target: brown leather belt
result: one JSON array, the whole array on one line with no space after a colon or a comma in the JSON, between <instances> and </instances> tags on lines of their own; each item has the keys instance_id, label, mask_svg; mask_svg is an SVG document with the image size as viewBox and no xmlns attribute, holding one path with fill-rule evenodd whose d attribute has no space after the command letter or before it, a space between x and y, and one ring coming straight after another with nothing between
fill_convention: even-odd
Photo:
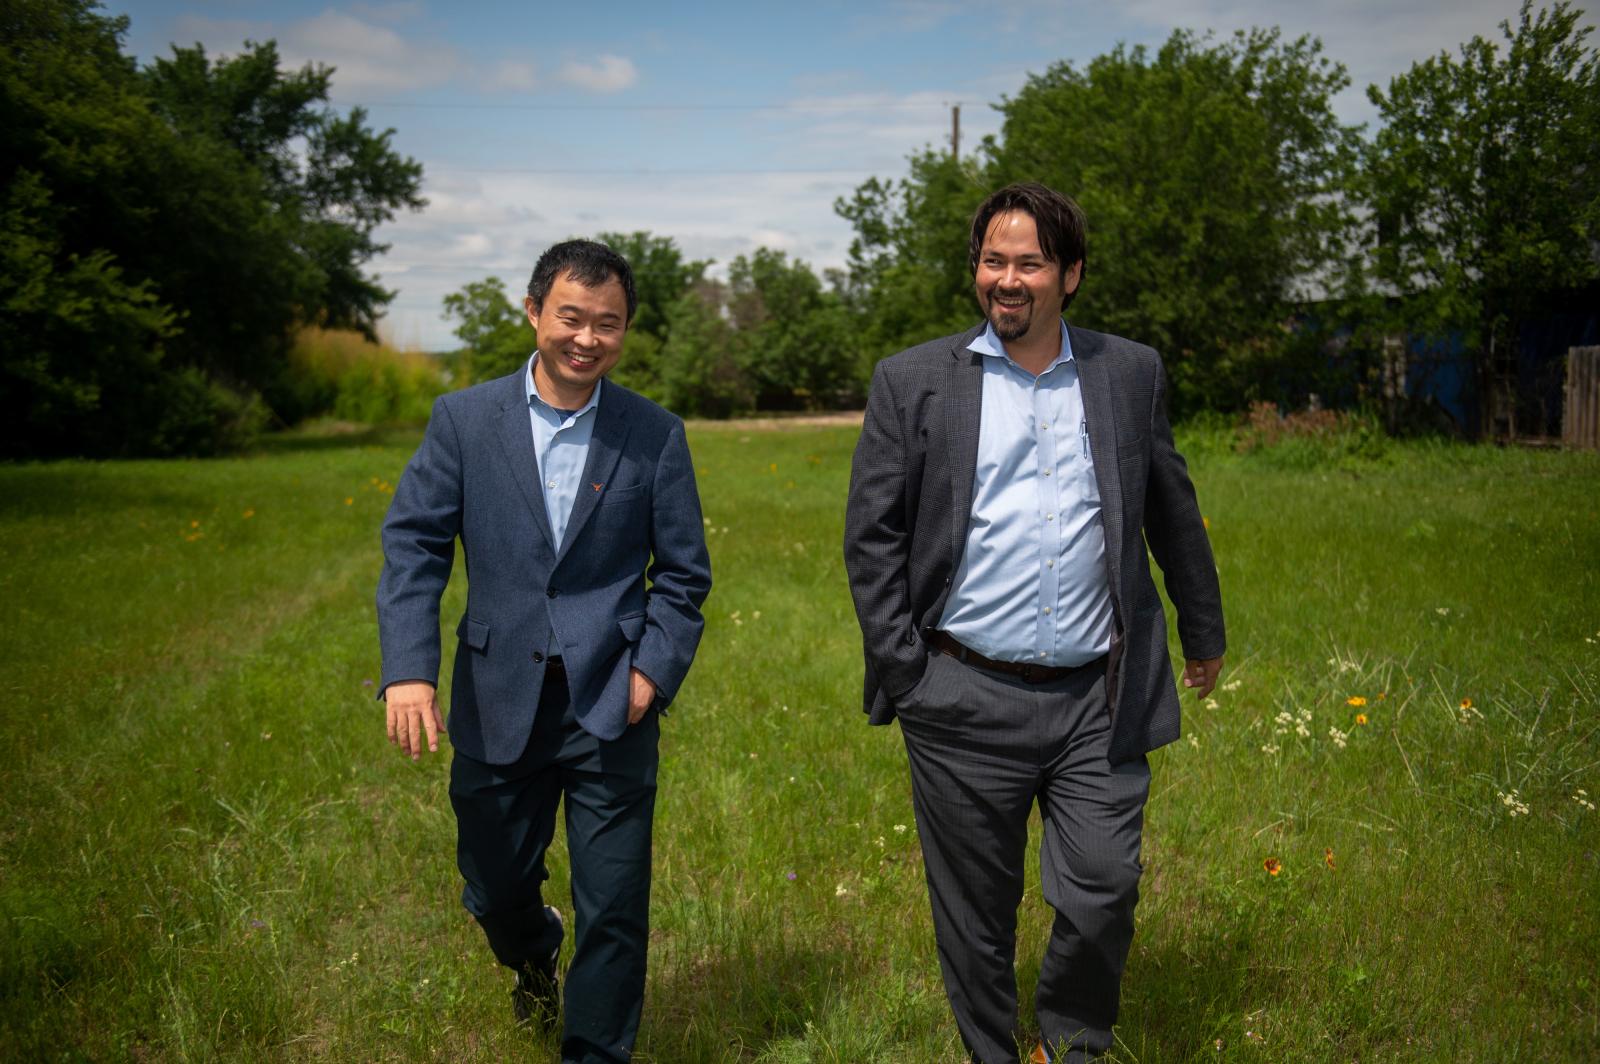
<instances>
[{"instance_id":1,"label":"brown leather belt","mask_svg":"<svg viewBox=\"0 0 1600 1064\"><path fill-rule=\"evenodd\" d=\"M1043 684L1089 670L1105 670L1105 655L1082 665L1065 667L1036 665L1032 663L1001 661L991 659L966 647L943 630L936 630L927 640L928 644L945 654L970 665L1017 678L1028 684Z\"/></svg>"}]
</instances>

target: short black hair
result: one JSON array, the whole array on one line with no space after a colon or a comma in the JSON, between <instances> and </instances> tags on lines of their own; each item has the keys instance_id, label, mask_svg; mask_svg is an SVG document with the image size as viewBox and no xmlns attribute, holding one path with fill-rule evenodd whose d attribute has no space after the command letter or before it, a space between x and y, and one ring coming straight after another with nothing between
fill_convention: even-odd
<instances>
[{"instance_id":1,"label":"short black hair","mask_svg":"<svg viewBox=\"0 0 1600 1064\"><path fill-rule=\"evenodd\" d=\"M1047 260L1056 264L1064 272L1080 262L1086 274L1086 217L1081 207L1071 198L1036 182L1021 182L1008 185L991 194L981 203L973 217L970 232L969 267L975 273L988 227L996 215L1010 211L1023 211L1035 220L1041 252ZM1073 299L1069 293L1067 304Z\"/></svg>"},{"instance_id":2,"label":"short black hair","mask_svg":"<svg viewBox=\"0 0 1600 1064\"><path fill-rule=\"evenodd\" d=\"M624 257L603 243L584 239L572 239L553 245L538 258L526 291L536 308L541 308L554 283L560 277L569 273L573 280L587 288L595 288L615 278L624 290L627 309L627 322L631 323L637 309L638 299L631 267Z\"/></svg>"}]
</instances>

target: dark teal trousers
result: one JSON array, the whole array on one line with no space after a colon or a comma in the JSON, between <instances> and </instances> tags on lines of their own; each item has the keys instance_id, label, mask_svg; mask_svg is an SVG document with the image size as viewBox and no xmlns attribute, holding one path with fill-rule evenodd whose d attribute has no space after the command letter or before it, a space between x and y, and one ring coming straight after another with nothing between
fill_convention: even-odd
<instances>
[{"instance_id":1,"label":"dark teal trousers","mask_svg":"<svg viewBox=\"0 0 1600 1064\"><path fill-rule=\"evenodd\" d=\"M452 763L450 793L458 824L458 865L465 881L462 904L479 921L498 960L512 970L548 957L560 946L563 929L545 916L542 888L548 877L545 860L559 808L564 807L571 876L571 922L576 942L563 984L562 1061L574 1064L618 1064L629 1060L641 1017L646 972L652 824L658 762L659 720L653 709L615 741L601 741L578 726L564 683L547 681L528 746L516 763L489 765L455 753Z\"/></svg>"}]
</instances>

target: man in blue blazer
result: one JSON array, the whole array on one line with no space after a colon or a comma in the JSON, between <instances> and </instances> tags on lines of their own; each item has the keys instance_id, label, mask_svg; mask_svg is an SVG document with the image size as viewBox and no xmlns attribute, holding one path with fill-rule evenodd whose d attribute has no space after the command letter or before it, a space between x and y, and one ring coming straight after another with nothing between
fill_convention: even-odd
<instances>
[{"instance_id":1,"label":"man in blue blazer","mask_svg":"<svg viewBox=\"0 0 1600 1064\"><path fill-rule=\"evenodd\" d=\"M459 623L448 732L454 750L449 791L457 819L464 905L481 924L497 959L518 974L511 998L518 1020L552 1027L560 1007L555 965L564 931L560 912L542 900L546 853L564 799L575 915L575 945L566 978L562 1060L576 1063L628 1061L638 1028L644 991L659 714L672 701L687 673L704 627L700 608L712 583L693 468L680 419L603 377L616 365L638 300L628 262L601 243L571 240L547 250L535 267L524 304L538 344L528 366L509 376L439 398L422 443L400 480L382 532L385 562L377 597L389 739L415 760L445 727L434 692L440 664L440 603L460 541L468 575L467 607Z\"/></svg>"}]
</instances>

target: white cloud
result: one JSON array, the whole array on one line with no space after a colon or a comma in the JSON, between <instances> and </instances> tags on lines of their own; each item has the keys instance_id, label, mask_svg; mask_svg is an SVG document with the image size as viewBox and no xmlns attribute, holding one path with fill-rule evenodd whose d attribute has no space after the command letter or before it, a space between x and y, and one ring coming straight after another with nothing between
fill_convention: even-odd
<instances>
[{"instance_id":1,"label":"white cloud","mask_svg":"<svg viewBox=\"0 0 1600 1064\"><path fill-rule=\"evenodd\" d=\"M562 81L585 90L600 93L614 93L628 88L635 84L638 78L638 73L632 61L624 57L608 54L597 56L592 62L581 63L574 61L563 64L558 75Z\"/></svg>"},{"instance_id":2,"label":"white cloud","mask_svg":"<svg viewBox=\"0 0 1600 1064\"><path fill-rule=\"evenodd\" d=\"M435 87L451 80L469 67L455 48L437 41L412 41L389 27L374 24L330 8L313 17L286 24L213 19L189 15L180 17L174 26L177 39L197 39L213 53L236 54L245 40L276 40L285 67L293 69L310 62L334 67L333 96L351 98L369 93Z\"/></svg>"},{"instance_id":3,"label":"white cloud","mask_svg":"<svg viewBox=\"0 0 1600 1064\"><path fill-rule=\"evenodd\" d=\"M314 17L290 25L281 41L286 57L324 61L336 68L334 85L343 93L358 95L372 90L391 91L430 87L450 81L463 67L463 60L454 48L437 41L410 41L396 31L329 9Z\"/></svg>"}]
</instances>

